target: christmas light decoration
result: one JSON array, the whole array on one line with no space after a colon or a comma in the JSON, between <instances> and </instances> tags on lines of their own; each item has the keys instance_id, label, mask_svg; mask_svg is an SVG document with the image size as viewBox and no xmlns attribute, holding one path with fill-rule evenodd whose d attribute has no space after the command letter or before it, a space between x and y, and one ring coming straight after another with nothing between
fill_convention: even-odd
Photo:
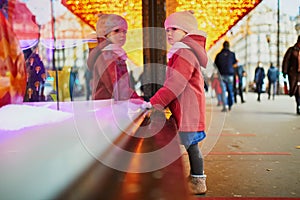
<instances>
[{"instance_id":1,"label":"christmas light decoration","mask_svg":"<svg viewBox=\"0 0 300 200\"><path fill-rule=\"evenodd\" d=\"M208 33L207 44L207 48L209 48L215 43L232 27L242 18L260 3L263 0L188 0L166 0L166 7L167 15L177 11L189 10L193 10L198 21L199 26L198 28L207 32ZM96 14L101 12L106 13L113 13L118 14L126 18L130 29L142 28L142 1L138 0L113 1L107 0L62 0L62 4L66 6L71 11L85 22L95 29L97 19Z\"/></svg>"}]
</instances>

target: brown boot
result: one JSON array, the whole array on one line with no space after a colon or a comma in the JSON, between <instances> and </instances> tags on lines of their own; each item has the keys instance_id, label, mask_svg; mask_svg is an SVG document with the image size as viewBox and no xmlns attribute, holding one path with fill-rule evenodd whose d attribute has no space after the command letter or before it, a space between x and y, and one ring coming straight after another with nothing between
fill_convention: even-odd
<instances>
[{"instance_id":1,"label":"brown boot","mask_svg":"<svg viewBox=\"0 0 300 200\"><path fill-rule=\"evenodd\" d=\"M191 175L189 178L188 184L190 192L193 194L205 194L207 190L206 183L206 175Z\"/></svg>"}]
</instances>

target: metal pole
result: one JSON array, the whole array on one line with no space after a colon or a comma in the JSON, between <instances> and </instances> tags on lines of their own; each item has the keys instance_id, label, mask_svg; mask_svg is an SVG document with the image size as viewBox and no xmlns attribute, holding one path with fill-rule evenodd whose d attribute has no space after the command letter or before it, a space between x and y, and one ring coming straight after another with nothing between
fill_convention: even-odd
<instances>
[{"instance_id":1,"label":"metal pole","mask_svg":"<svg viewBox=\"0 0 300 200\"><path fill-rule=\"evenodd\" d=\"M278 0L277 3L277 67L279 71L280 68L280 0ZM277 81L277 96L279 93L280 89L279 85L280 87L279 81Z\"/></svg>"},{"instance_id":2,"label":"metal pole","mask_svg":"<svg viewBox=\"0 0 300 200\"><path fill-rule=\"evenodd\" d=\"M55 28L55 23L54 8L53 1L55 0L50 0L51 2L51 11L52 25L51 23L52 27L52 31L53 43L53 55L52 60L53 70L55 70L56 87L56 94L57 106L57 110L61 109L59 107L59 95L58 78L58 73L57 69L55 65L55 55L56 45Z\"/></svg>"},{"instance_id":3,"label":"metal pole","mask_svg":"<svg viewBox=\"0 0 300 200\"><path fill-rule=\"evenodd\" d=\"M249 24L249 16L248 16L246 21L245 32L245 67L247 71L247 76L248 78L249 77L250 71L250 65L248 65L248 40ZM247 93L249 90L249 79L247 78L246 91Z\"/></svg>"},{"instance_id":4,"label":"metal pole","mask_svg":"<svg viewBox=\"0 0 300 200\"><path fill-rule=\"evenodd\" d=\"M278 0L277 5L277 66L279 69L280 63L279 59L280 53L280 0Z\"/></svg>"},{"instance_id":5,"label":"metal pole","mask_svg":"<svg viewBox=\"0 0 300 200\"><path fill-rule=\"evenodd\" d=\"M156 91L160 88L163 82L165 76L166 56L166 39L164 34L160 34L159 30L162 30L164 20L166 16L165 4L165 0L142 0L143 16L143 23L144 31L143 40L144 64L144 68L142 86L143 84L144 95L149 98L154 95Z\"/></svg>"}]
</instances>

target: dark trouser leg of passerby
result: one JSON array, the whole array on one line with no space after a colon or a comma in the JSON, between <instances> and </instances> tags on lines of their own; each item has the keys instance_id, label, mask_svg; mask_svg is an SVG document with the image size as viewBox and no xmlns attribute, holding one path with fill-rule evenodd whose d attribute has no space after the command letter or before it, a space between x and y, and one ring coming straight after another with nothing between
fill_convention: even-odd
<instances>
[{"instance_id":1,"label":"dark trouser leg of passerby","mask_svg":"<svg viewBox=\"0 0 300 200\"><path fill-rule=\"evenodd\" d=\"M226 107L225 107L227 104L230 111L234 101L233 80L233 75L222 75L222 79L224 84L223 83L222 89L223 87L223 93L225 89L225 91L224 95L225 93L224 99L226 103L223 107L223 110L221 111L227 111ZM228 93L226 98L226 92Z\"/></svg>"},{"instance_id":2,"label":"dark trouser leg of passerby","mask_svg":"<svg viewBox=\"0 0 300 200\"><path fill-rule=\"evenodd\" d=\"M237 99L238 91L237 86L238 86L236 82L236 79L234 78L233 84L234 98L234 102L237 103Z\"/></svg>"},{"instance_id":3,"label":"dark trouser leg of passerby","mask_svg":"<svg viewBox=\"0 0 300 200\"><path fill-rule=\"evenodd\" d=\"M234 102L237 103L237 97L238 93L237 95L237 90L235 86L233 87L234 89Z\"/></svg>"},{"instance_id":4,"label":"dark trouser leg of passerby","mask_svg":"<svg viewBox=\"0 0 300 200\"><path fill-rule=\"evenodd\" d=\"M296 106L296 112L299 116L300 114L300 97L298 93L299 93L298 90L296 96L295 94Z\"/></svg>"},{"instance_id":5,"label":"dark trouser leg of passerby","mask_svg":"<svg viewBox=\"0 0 300 200\"><path fill-rule=\"evenodd\" d=\"M224 80L223 81L223 77L221 82L222 92L222 97L223 107L222 112L226 112L227 111L226 107L227 103L227 97L226 92L227 94L226 84Z\"/></svg>"},{"instance_id":6,"label":"dark trouser leg of passerby","mask_svg":"<svg viewBox=\"0 0 300 200\"><path fill-rule=\"evenodd\" d=\"M228 97L228 108L230 111L233 104L234 100L233 88L232 84L228 83L227 85Z\"/></svg>"},{"instance_id":7,"label":"dark trouser leg of passerby","mask_svg":"<svg viewBox=\"0 0 300 200\"><path fill-rule=\"evenodd\" d=\"M270 99L271 95L271 88L272 84L270 80L269 82L268 85L268 99Z\"/></svg>"},{"instance_id":8,"label":"dark trouser leg of passerby","mask_svg":"<svg viewBox=\"0 0 300 200\"><path fill-rule=\"evenodd\" d=\"M227 79L227 83L228 99L228 107L230 111L232 106L233 105L234 99L234 93L233 89L234 91L233 84L233 76L228 76Z\"/></svg>"},{"instance_id":9,"label":"dark trouser leg of passerby","mask_svg":"<svg viewBox=\"0 0 300 200\"><path fill-rule=\"evenodd\" d=\"M258 93L257 101L261 102L259 101L261 100L260 97L262 88L262 84L257 84L257 95Z\"/></svg>"},{"instance_id":10,"label":"dark trouser leg of passerby","mask_svg":"<svg viewBox=\"0 0 300 200\"><path fill-rule=\"evenodd\" d=\"M243 95L243 92L242 83L239 83L239 94L241 99L241 103L245 103Z\"/></svg>"},{"instance_id":11,"label":"dark trouser leg of passerby","mask_svg":"<svg viewBox=\"0 0 300 200\"><path fill-rule=\"evenodd\" d=\"M272 86L273 90L273 101L275 98L275 96L277 92L277 82L273 82L272 84L273 88Z\"/></svg>"}]
</instances>

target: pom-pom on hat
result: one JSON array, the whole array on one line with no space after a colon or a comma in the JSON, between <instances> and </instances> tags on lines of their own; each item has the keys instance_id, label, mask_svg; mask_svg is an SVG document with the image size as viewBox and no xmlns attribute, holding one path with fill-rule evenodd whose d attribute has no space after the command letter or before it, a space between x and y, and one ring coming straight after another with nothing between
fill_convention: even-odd
<instances>
[{"instance_id":1,"label":"pom-pom on hat","mask_svg":"<svg viewBox=\"0 0 300 200\"><path fill-rule=\"evenodd\" d=\"M107 35L109 33L115 30L120 29L126 30L128 29L128 25L126 20L122 17L118 15L114 14L105 14L101 13L99 14L98 15L98 20L96 26L96 33L97 37L103 37Z\"/></svg>"},{"instance_id":2,"label":"pom-pom on hat","mask_svg":"<svg viewBox=\"0 0 300 200\"><path fill-rule=\"evenodd\" d=\"M177 28L182 30L189 34L196 34L207 35L202 31L198 30L198 23L196 19L193 14L195 13L191 10L187 11L185 11L177 12L173 13L167 17L164 24L165 28L165 29L170 28Z\"/></svg>"}]
</instances>

